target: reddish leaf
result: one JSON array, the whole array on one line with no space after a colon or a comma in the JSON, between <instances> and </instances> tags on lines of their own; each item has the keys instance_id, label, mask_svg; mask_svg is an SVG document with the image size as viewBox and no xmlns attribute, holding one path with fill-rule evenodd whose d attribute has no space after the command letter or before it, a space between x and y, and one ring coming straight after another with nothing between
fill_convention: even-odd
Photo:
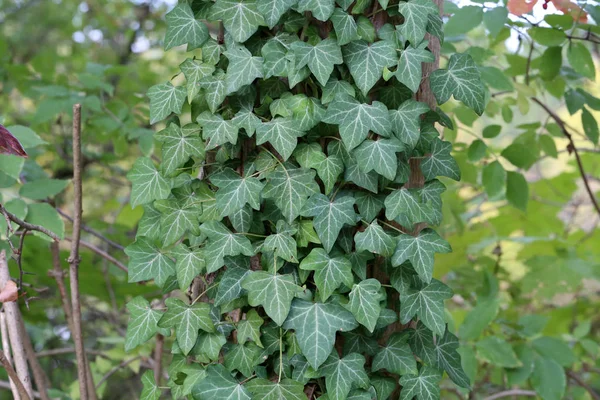
<instances>
[{"instance_id":1,"label":"reddish leaf","mask_svg":"<svg viewBox=\"0 0 600 400\"><path fill-rule=\"evenodd\" d=\"M15 282L11 280L9 280L4 287L0 292L0 301L1 303L10 302L16 301L18 298L18 291L17 286Z\"/></svg>"},{"instance_id":2,"label":"reddish leaf","mask_svg":"<svg viewBox=\"0 0 600 400\"><path fill-rule=\"evenodd\" d=\"M20 143L4 126L0 125L0 154L10 154L26 158L28 156Z\"/></svg>"},{"instance_id":3,"label":"reddish leaf","mask_svg":"<svg viewBox=\"0 0 600 400\"><path fill-rule=\"evenodd\" d=\"M508 0L507 7L511 14L518 16L531 12L537 0Z\"/></svg>"}]
</instances>

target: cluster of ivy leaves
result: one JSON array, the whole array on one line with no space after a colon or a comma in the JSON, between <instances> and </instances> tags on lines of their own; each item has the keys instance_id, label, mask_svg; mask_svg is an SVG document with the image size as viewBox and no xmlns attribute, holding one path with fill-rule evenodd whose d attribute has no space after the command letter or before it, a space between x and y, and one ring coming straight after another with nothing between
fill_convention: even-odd
<instances>
[{"instance_id":1,"label":"cluster of ivy leaves","mask_svg":"<svg viewBox=\"0 0 600 400\"><path fill-rule=\"evenodd\" d=\"M459 386L469 388L469 380L461 367L457 338L445 325L444 301L452 296L451 289L433 277L434 254L451 252L450 245L429 227L441 222L441 195L446 188L437 177L461 178L458 166L450 154L451 144L442 140L433 124L452 125L447 115L413 99L422 79L427 79L439 104L453 96L481 115L488 95L470 54L452 54L447 67L423 78L421 64L435 60L428 47L429 39L444 40L438 7L430 0L391 1L219 0L214 2L182 1L167 15L166 49L184 45L194 55L180 63L181 76L149 89L151 123L168 120L154 138L162 144L159 166L149 157L138 158L128 176L132 184L131 205L144 207L135 242L128 247L130 283L152 280L166 293L176 291L159 307L138 296L127 305L131 316L126 338L126 349L132 349L158 334L174 336L169 385L173 398L304 399L306 390L325 399L387 399L399 390L401 399L438 399L444 371ZM144 399L159 399L161 391L150 372L144 374ZM425 181L422 187L410 185L410 160L416 160ZM374 277L389 276L384 282Z\"/></svg>"}]
</instances>

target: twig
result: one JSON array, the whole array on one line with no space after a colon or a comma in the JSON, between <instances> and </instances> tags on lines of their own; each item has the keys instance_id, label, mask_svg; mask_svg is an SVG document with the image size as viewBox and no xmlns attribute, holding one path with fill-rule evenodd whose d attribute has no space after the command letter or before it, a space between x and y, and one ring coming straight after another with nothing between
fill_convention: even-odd
<instances>
[{"instance_id":1,"label":"twig","mask_svg":"<svg viewBox=\"0 0 600 400\"><path fill-rule=\"evenodd\" d=\"M160 380L162 376L162 361L164 345L164 335L158 334L156 338L156 344L154 352L154 364L153 369L155 381L157 385L160 385Z\"/></svg>"},{"instance_id":2,"label":"twig","mask_svg":"<svg viewBox=\"0 0 600 400\"><path fill-rule=\"evenodd\" d=\"M71 250L68 262L70 265L69 269L73 326L72 332L76 351L77 367L80 395L82 399L88 399L88 393L95 388L88 388L85 351L83 341L80 298L79 281L79 264L80 260L79 249L81 229L82 211L82 181L81 174L82 170L81 159L81 104L75 104L73 107L73 138L72 142L73 148L73 174L74 196L74 207L73 238L71 241Z\"/></svg>"},{"instance_id":3,"label":"twig","mask_svg":"<svg viewBox=\"0 0 600 400\"><path fill-rule=\"evenodd\" d=\"M94 229L82 223L81 228L82 230L104 241L110 245L122 251L124 248L122 245L113 241ZM73 218L60 209L56 207L56 211L64 218L73 223Z\"/></svg>"},{"instance_id":4,"label":"twig","mask_svg":"<svg viewBox=\"0 0 600 400\"><path fill-rule=\"evenodd\" d=\"M11 387L11 382L4 381L0 381L0 389L10 389ZM38 392L37 391L33 391L34 398L40 398L40 396ZM18 400L17 398L13 400ZM16 388L15 389L16 391Z\"/></svg>"},{"instance_id":5,"label":"twig","mask_svg":"<svg viewBox=\"0 0 600 400\"><path fill-rule=\"evenodd\" d=\"M484 398L484 400L493 400L511 396L521 396L534 397L538 395L535 391L531 391L518 389L511 389L513 390L508 390L494 394L494 395Z\"/></svg>"},{"instance_id":6,"label":"twig","mask_svg":"<svg viewBox=\"0 0 600 400\"><path fill-rule=\"evenodd\" d=\"M534 49L534 42L532 41L530 50L528 56L526 65L526 69L525 82L528 86L530 82L530 69L532 58L533 53Z\"/></svg>"},{"instance_id":7,"label":"twig","mask_svg":"<svg viewBox=\"0 0 600 400\"><path fill-rule=\"evenodd\" d=\"M118 372L118 371L131 363L136 361L142 358L142 356L137 356L128 360L125 360L105 374L99 381L96 385L96 388L98 388L115 373Z\"/></svg>"},{"instance_id":8,"label":"twig","mask_svg":"<svg viewBox=\"0 0 600 400\"><path fill-rule=\"evenodd\" d=\"M22 220L6 210L1 203L0 205L0 211L6 218L20 226L22 229L30 231L38 231L48 236L57 242L60 240L56 234L41 226L29 223ZM9 226L10 229L10 223Z\"/></svg>"},{"instance_id":9,"label":"twig","mask_svg":"<svg viewBox=\"0 0 600 400\"><path fill-rule=\"evenodd\" d=\"M33 394L34 397L38 397L44 400L50 400L48 393L48 386L49 380L39 361L36 356L30 337L27 333L23 318L19 310L17 308L19 325L18 327L28 361L31 368L38 393L37 395Z\"/></svg>"},{"instance_id":10,"label":"twig","mask_svg":"<svg viewBox=\"0 0 600 400\"><path fill-rule=\"evenodd\" d=\"M572 136L568 131L565 122L553 111L550 108L535 97L531 99L545 110L555 121L561 130L564 136L569 140L569 144L567 148L570 152L574 153L580 174L582 178L585 188L594 207L600 216L600 206L591 188L580 157L578 150L575 145Z\"/></svg>"},{"instance_id":11,"label":"twig","mask_svg":"<svg viewBox=\"0 0 600 400\"><path fill-rule=\"evenodd\" d=\"M567 376L577 383L577 384L583 388L588 392L592 399L596 400L600 400L600 395L590 386L580 377L572 371L568 370L566 372Z\"/></svg>"},{"instance_id":12,"label":"twig","mask_svg":"<svg viewBox=\"0 0 600 400\"><path fill-rule=\"evenodd\" d=\"M5 355L8 363L12 365L12 361L10 351L10 346L5 312L0 311L0 331L2 347L3 350L6 351ZM10 387L14 400L18 400L20 399L16 385L12 379L9 379L9 383L8 387Z\"/></svg>"},{"instance_id":13,"label":"twig","mask_svg":"<svg viewBox=\"0 0 600 400\"><path fill-rule=\"evenodd\" d=\"M17 258L17 263L19 270L19 272L18 289L22 291L23 280L23 276L22 259L23 249L25 237L26 236L28 231L25 229L22 234L19 241L18 253L16 254Z\"/></svg>"},{"instance_id":14,"label":"twig","mask_svg":"<svg viewBox=\"0 0 600 400\"><path fill-rule=\"evenodd\" d=\"M79 244L84 247L92 251L103 258L112 263L120 269L128 273L128 268L122 263L106 252L92 244L82 240L79 240ZM65 240L73 243L74 239L69 237L65 237Z\"/></svg>"},{"instance_id":15,"label":"twig","mask_svg":"<svg viewBox=\"0 0 600 400\"><path fill-rule=\"evenodd\" d=\"M6 370L9 377L15 384L21 400L30 400L31 398L28 393L24 385L10 363L6 357L5 353L0 349L0 362Z\"/></svg>"},{"instance_id":16,"label":"twig","mask_svg":"<svg viewBox=\"0 0 600 400\"><path fill-rule=\"evenodd\" d=\"M67 354L75 353L75 347L69 348L60 348L41 351L35 354L37 358L50 357ZM96 350L86 349L87 354L95 355L107 359L111 359L101 351Z\"/></svg>"}]
</instances>

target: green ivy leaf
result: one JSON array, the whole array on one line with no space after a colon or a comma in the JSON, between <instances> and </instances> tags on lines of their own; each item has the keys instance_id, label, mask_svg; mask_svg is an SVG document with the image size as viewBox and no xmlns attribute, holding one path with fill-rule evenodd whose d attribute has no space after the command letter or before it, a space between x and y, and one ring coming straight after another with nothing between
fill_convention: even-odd
<instances>
[{"instance_id":1,"label":"green ivy leaf","mask_svg":"<svg viewBox=\"0 0 600 400\"><path fill-rule=\"evenodd\" d=\"M171 188L171 183L157 171L152 161L148 158L142 157L137 159L129 173L128 172L127 177L132 183L132 188L130 200L132 207L142 204L147 204L154 200L160 200L165 199L169 196Z\"/></svg>"},{"instance_id":2,"label":"green ivy leaf","mask_svg":"<svg viewBox=\"0 0 600 400\"><path fill-rule=\"evenodd\" d=\"M226 76L223 71L219 70L216 74L202 78L199 83L199 85L204 91L204 97L208 105L211 112L215 113L225 99L227 94L227 89Z\"/></svg>"},{"instance_id":3,"label":"green ivy leaf","mask_svg":"<svg viewBox=\"0 0 600 400\"><path fill-rule=\"evenodd\" d=\"M384 207L384 203L381 197L375 194L360 191L355 194L355 200L361 217L369 223L373 221Z\"/></svg>"},{"instance_id":4,"label":"green ivy leaf","mask_svg":"<svg viewBox=\"0 0 600 400\"><path fill-rule=\"evenodd\" d=\"M394 252L396 246L396 242L394 238L386 233L377 221L373 221L363 232L358 231L355 235L354 239L356 244L356 251L358 252L367 251L387 257L391 256Z\"/></svg>"},{"instance_id":5,"label":"green ivy leaf","mask_svg":"<svg viewBox=\"0 0 600 400\"><path fill-rule=\"evenodd\" d=\"M397 138L409 148L414 148L419 140L420 136L420 130L421 120L420 116L430 110L428 105L410 99L401 103L397 110L389 110L389 114L391 123L391 128Z\"/></svg>"},{"instance_id":6,"label":"green ivy leaf","mask_svg":"<svg viewBox=\"0 0 600 400\"><path fill-rule=\"evenodd\" d=\"M239 298L245 292L242 287L242 283L247 275L250 273L246 265L242 264L238 264L232 260L237 260L234 258L229 258L224 260L225 264L227 267L221 279L214 302L215 306L219 306Z\"/></svg>"},{"instance_id":7,"label":"green ivy leaf","mask_svg":"<svg viewBox=\"0 0 600 400\"><path fill-rule=\"evenodd\" d=\"M380 301L381 297L380 291L381 285L377 279L367 279L353 286L349 296L349 302L347 306L359 323L364 326L371 332L374 330L381 311Z\"/></svg>"},{"instance_id":8,"label":"green ivy leaf","mask_svg":"<svg viewBox=\"0 0 600 400\"><path fill-rule=\"evenodd\" d=\"M304 393L304 385L301 383L291 379L283 379L278 382L273 382L267 379L258 378L250 381L246 386L249 391L253 393L253 398L267 400L305 400L306 396Z\"/></svg>"},{"instance_id":9,"label":"green ivy leaf","mask_svg":"<svg viewBox=\"0 0 600 400\"><path fill-rule=\"evenodd\" d=\"M342 46L356 40L359 40L358 29L354 17L348 14L340 8L335 8L330 18L334 28L337 38L338 44Z\"/></svg>"},{"instance_id":10,"label":"green ivy leaf","mask_svg":"<svg viewBox=\"0 0 600 400\"><path fill-rule=\"evenodd\" d=\"M236 92L244 86L252 83L257 78L263 78L263 59L260 57L254 57L245 47L236 47L223 53L229 61L229 63L225 79L227 86L227 93L232 93Z\"/></svg>"},{"instance_id":11,"label":"green ivy leaf","mask_svg":"<svg viewBox=\"0 0 600 400\"><path fill-rule=\"evenodd\" d=\"M243 344L247 341L252 341L258 345L259 347L263 347L260 338L261 337L260 328L264 321L258 314L256 310L252 309L246 314L246 318L238 323L237 328L237 340L239 344Z\"/></svg>"},{"instance_id":12,"label":"green ivy leaf","mask_svg":"<svg viewBox=\"0 0 600 400\"><path fill-rule=\"evenodd\" d=\"M168 256L163 253L148 239L144 237L140 237L132 244L125 248L125 253L130 257L129 264L128 282L137 282L154 279L157 285L162 287L169 277L175 273L175 264Z\"/></svg>"},{"instance_id":13,"label":"green ivy leaf","mask_svg":"<svg viewBox=\"0 0 600 400\"><path fill-rule=\"evenodd\" d=\"M127 330L125 338L125 351L129 351L151 339L157 333L158 329L157 324L161 317L162 313L151 308L150 303L141 296L137 296L127 303L127 309L129 312L129 321L127 326Z\"/></svg>"},{"instance_id":14,"label":"green ivy leaf","mask_svg":"<svg viewBox=\"0 0 600 400\"><path fill-rule=\"evenodd\" d=\"M199 235L198 214L198 208L194 205L172 198L168 200L159 200L154 203L155 208L162 214L161 219L161 236L164 246L169 246L177 241L188 231Z\"/></svg>"},{"instance_id":15,"label":"green ivy leaf","mask_svg":"<svg viewBox=\"0 0 600 400\"><path fill-rule=\"evenodd\" d=\"M150 124L153 124L162 120L169 116L172 113L180 114L186 97L186 89L180 86L175 87L169 82L166 83L155 85L148 90L147 95L150 100Z\"/></svg>"},{"instance_id":16,"label":"green ivy leaf","mask_svg":"<svg viewBox=\"0 0 600 400\"><path fill-rule=\"evenodd\" d=\"M402 188L394 191L386 197L384 202L386 218L390 220L396 219L402 226L412 229L413 225L420 222L426 222L432 224L436 221L432 220L433 210L431 203L423 203L419 195L418 190Z\"/></svg>"},{"instance_id":17,"label":"green ivy leaf","mask_svg":"<svg viewBox=\"0 0 600 400\"><path fill-rule=\"evenodd\" d=\"M253 271L242 281L242 287L248 291L248 301L251 306L255 306L262 305L268 315L277 325L281 326L286 319L290 310L292 301L296 294L302 291L302 288L296 285L292 275L282 275L272 274L265 271Z\"/></svg>"},{"instance_id":18,"label":"green ivy leaf","mask_svg":"<svg viewBox=\"0 0 600 400\"><path fill-rule=\"evenodd\" d=\"M372 368L373 371L384 369L389 372L403 376L407 374L418 374L417 365L415 358L407 342L408 336L401 333L394 333L387 342L386 346L380 349L373 359Z\"/></svg>"},{"instance_id":19,"label":"green ivy leaf","mask_svg":"<svg viewBox=\"0 0 600 400\"><path fill-rule=\"evenodd\" d=\"M277 25L281 18L290 8L296 4L298 0L262 0L257 2L257 8L264 18L267 26L272 30L276 24Z\"/></svg>"},{"instance_id":20,"label":"green ivy leaf","mask_svg":"<svg viewBox=\"0 0 600 400\"><path fill-rule=\"evenodd\" d=\"M154 374L152 370L147 370L142 376L141 380L143 387L140 397L141 400L159 400L162 394L162 389L160 389L156 383L154 378Z\"/></svg>"},{"instance_id":21,"label":"green ivy leaf","mask_svg":"<svg viewBox=\"0 0 600 400\"><path fill-rule=\"evenodd\" d=\"M360 160L359 167L366 173L373 170L390 180L394 180L398 168L397 153L404 151L404 145L394 137L390 139L380 139L376 141L370 140L366 140L353 150L353 156L358 160Z\"/></svg>"},{"instance_id":22,"label":"green ivy leaf","mask_svg":"<svg viewBox=\"0 0 600 400\"><path fill-rule=\"evenodd\" d=\"M183 353L187 355L195 345L198 337L198 331L201 329L206 332L213 333L215 329L213 322L209 315L210 311L210 305L206 303L199 303L188 305L176 298L168 298L164 301L167 307L167 311L158 322L158 326L164 328L174 328L176 335L178 344Z\"/></svg>"},{"instance_id":23,"label":"green ivy leaf","mask_svg":"<svg viewBox=\"0 0 600 400\"><path fill-rule=\"evenodd\" d=\"M322 89L322 93L321 100L322 104L327 104L334 100L337 95L347 95L351 97L355 97L355 90L353 86L348 82L331 77L327 83Z\"/></svg>"},{"instance_id":24,"label":"green ivy leaf","mask_svg":"<svg viewBox=\"0 0 600 400\"><path fill-rule=\"evenodd\" d=\"M348 287L353 287L352 265L348 258L344 256L332 257L324 250L320 248L315 248L301 262L299 268L303 270L315 271L314 276L315 283L320 292L320 296L323 301L327 300L336 289L343 283Z\"/></svg>"},{"instance_id":25,"label":"green ivy leaf","mask_svg":"<svg viewBox=\"0 0 600 400\"><path fill-rule=\"evenodd\" d=\"M438 103L442 104L449 100L451 94L456 99L461 101L470 108L474 110L478 115L482 115L485 108L486 98L486 90L481 80L480 73L470 55L457 53L452 55L450 58L447 69L440 69L431 73L430 78L430 86L435 96Z\"/></svg>"},{"instance_id":26,"label":"green ivy leaf","mask_svg":"<svg viewBox=\"0 0 600 400\"><path fill-rule=\"evenodd\" d=\"M297 254L296 242L292 236L297 233L297 229L291 226L281 219L276 225L276 234L269 235L264 242L262 248L267 251L273 251L275 256L283 259L289 262L298 263Z\"/></svg>"},{"instance_id":27,"label":"green ivy leaf","mask_svg":"<svg viewBox=\"0 0 600 400\"><path fill-rule=\"evenodd\" d=\"M187 51L191 51L200 47L209 39L209 31L205 24L196 19L190 6L185 3L180 3L171 10L165 17L167 24L167 29L164 46L165 51L180 45L187 44Z\"/></svg>"},{"instance_id":28,"label":"green ivy leaf","mask_svg":"<svg viewBox=\"0 0 600 400\"><path fill-rule=\"evenodd\" d=\"M197 157L200 161L204 159L204 141L199 137L200 127L194 124L190 124L180 127L172 122L168 127L154 135L156 140L162 142L162 171L166 176L170 176L188 161L190 157Z\"/></svg>"},{"instance_id":29,"label":"green ivy leaf","mask_svg":"<svg viewBox=\"0 0 600 400\"><path fill-rule=\"evenodd\" d=\"M427 63L434 62L435 58L432 52L425 49L409 47L402 52L398 66L398 68L395 73L396 78L413 92L417 92L422 80L422 63Z\"/></svg>"},{"instance_id":30,"label":"green ivy leaf","mask_svg":"<svg viewBox=\"0 0 600 400\"><path fill-rule=\"evenodd\" d=\"M328 397L331 399L347 399L352 388L360 387L365 389L369 387L369 379L364 368L365 360L364 356L356 353L351 353L340 359L334 350L321 367L320 371L325 378Z\"/></svg>"},{"instance_id":31,"label":"green ivy leaf","mask_svg":"<svg viewBox=\"0 0 600 400\"><path fill-rule=\"evenodd\" d=\"M366 96L369 91L377 82L382 76L384 68L395 66L398 62L396 47L393 43L385 40L380 41L371 44L365 41L355 41L343 47L343 57L357 86L362 92Z\"/></svg>"},{"instance_id":32,"label":"green ivy leaf","mask_svg":"<svg viewBox=\"0 0 600 400\"><path fill-rule=\"evenodd\" d=\"M333 70L335 64L341 64L344 62L341 50L335 39L326 39L321 41L314 46L306 42L298 41L292 43L291 48L295 56L295 68L299 69L307 65L310 70L315 76L321 85L326 85ZM315 17L315 11L312 10Z\"/></svg>"},{"instance_id":33,"label":"green ivy leaf","mask_svg":"<svg viewBox=\"0 0 600 400\"><path fill-rule=\"evenodd\" d=\"M195 400L212 400L216 399L233 400L251 400L248 390L245 387L232 377L231 373L221 364L215 364L207 366L207 374L205 378L192 389L192 395Z\"/></svg>"},{"instance_id":34,"label":"green ivy leaf","mask_svg":"<svg viewBox=\"0 0 600 400\"><path fill-rule=\"evenodd\" d=\"M219 172L210 176L210 181L220 189L216 193L216 206L220 211L222 216L229 216L243 208L247 203L256 210L260 209L260 196L265 184L256 178L250 177L242 177L230 168L227 168Z\"/></svg>"},{"instance_id":35,"label":"green ivy leaf","mask_svg":"<svg viewBox=\"0 0 600 400\"><path fill-rule=\"evenodd\" d=\"M415 315L431 330L438 335L443 335L445 330L444 311L444 301L452 297L453 293L451 289L440 281L433 279L430 284L419 289L409 289L400 293L401 300L400 315L400 322L404 324L408 323Z\"/></svg>"},{"instance_id":36,"label":"green ivy leaf","mask_svg":"<svg viewBox=\"0 0 600 400\"><path fill-rule=\"evenodd\" d=\"M421 279L427 283L431 281L433 271L434 253L447 253L451 251L450 245L435 232L428 228L421 231L416 237L411 235L403 234L398 237L398 243L392 261L393 266L399 266L405 261L409 260Z\"/></svg>"},{"instance_id":37,"label":"green ivy leaf","mask_svg":"<svg viewBox=\"0 0 600 400\"><path fill-rule=\"evenodd\" d=\"M427 181L438 176L446 176L457 181L460 180L460 170L457 163L451 155L452 145L448 142L443 141L437 138L433 141L431 148L431 155L421 163L421 169Z\"/></svg>"},{"instance_id":38,"label":"green ivy leaf","mask_svg":"<svg viewBox=\"0 0 600 400\"><path fill-rule=\"evenodd\" d=\"M242 254L246 256L252 256L254 252L250 241L242 235L233 233L226 228L221 222L215 221L209 221L201 225L201 232L208 237L209 243L205 248L205 256L207 273L215 272L223 266L225 256L234 256Z\"/></svg>"},{"instance_id":39,"label":"green ivy leaf","mask_svg":"<svg viewBox=\"0 0 600 400\"><path fill-rule=\"evenodd\" d=\"M353 208L354 202L354 198L348 196L344 196L331 201L323 194L317 193L310 197L304 206L302 213L303 216L313 216L313 225L326 251L330 252L339 235L340 231L345 224L354 225L356 221L356 215Z\"/></svg>"},{"instance_id":40,"label":"green ivy leaf","mask_svg":"<svg viewBox=\"0 0 600 400\"><path fill-rule=\"evenodd\" d=\"M298 342L303 354L307 359L311 366L316 369L323 364L332 350L335 340L336 331L350 331L358 326L352 314L341 306L333 303L313 303L299 299L294 299L290 312L283 326L284 329L294 329Z\"/></svg>"},{"instance_id":41,"label":"green ivy leaf","mask_svg":"<svg viewBox=\"0 0 600 400\"><path fill-rule=\"evenodd\" d=\"M186 79L187 94L188 102L191 103L195 98L201 89L200 84L201 79L212 75L215 70L214 65L203 63L199 63L192 59L187 58L180 66L180 68Z\"/></svg>"},{"instance_id":42,"label":"green ivy leaf","mask_svg":"<svg viewBox=\"0 0 600 400\"><path fill-rule=\"evenodd\" d=\"M301 13L308 11L312 12L313 17L323 22L327 21L331 16L334 10L335 6L334 0L298 0L297 11Z\"/></svg>"},{"instance_id":43,"label":"green ivy leaf","mask_svg":"<svg viewBox=\"0 0 600 400\"><path fill-rule=\"evenodd\" d=\"M243 43L247 40L257 31L259 26L265 24L265 20L261 14L257 9L257 0L217 0L211 8L208 17L209 20L219 20L223 21L224 28L229 32L235 41L239 43Z\"/></svg>"},{"instance_id":44,"label":"green ivy leaf","mask_svg":"<svg viewBox=\"0 0 600 400\"><path fill-rule=\"evenodd\" d=\"M370 130L387 138L391 132L391 124L387 109L383 103L375 101L370 105L361 103L353 98L346 94L339 94L331 103L328 108L323 122L331 124L336 124L340 126L340 135L344 144L350 151L364 141Z\"/></svg>"},{"instance_id":45,"label":"green ivy leaf","mask_svg":"<svg viewBox=\"0 0 600 400\"><path fill-rule=\"evenodd\" d=\"M264 122L257 126L256 133L257 145L263 144L267 141L271 143L277 152L279 152L284 161L288 159L296 147L297 145L297 138L303 136L307 133L299 129L297 122L290 118L276 118L268 122Z\"/></svg>"},{"instance_id":46,"label":"green ivy leaf","mask_svg":"<svg viewBox=\"0 0 600 400\"><path fill-rule=\"evenodd\" d=\"M440 12L437 6L430 0L410 0L406 2L402 2L398 5L399 11L404 17L404 22L400 28L400 33L409 40L413 47L417 47L422 41L425 36L429 14L438 15Z\"/></svg>"},{"instance_id":47,"label":"green ivy leaf","mask_svg":"<svg viewBox=\"0 0 600 400\"><path fill-rule=\"evenodd\" d=\"M435 369L428 366L422 366L418 374L409 374L401 376L400 380L400 384L402 387L400 398L402 400L410 400L414 398L418 400L438 400L440 397L440 390L439 383L442 378L442 374Z\"/></svg>"},{"instance_id":48,"label":"green ivy leaf","mask_svg":"<svg viewBox=\"0 0 600 400\"><path fill-rule=\"evenodd\" d=\"M208 140L206 147L206 151L211 150L226 143L236 144L237 142L239 130L232 120L224 120L221 115L213 115L206 111L198 116L197 121L203 129L203 138Z\"/></svg>"},{"instance_id":49,"label":"green ivy leaf","mask_svg":"<svg viewBox=\"0 0 600 400\"><path fill-rule=\"evenodd\" d=\"M200 249L191 250L186 246L180 243L172 252L172 254L176 260L175 268L180 290L186 290L189 286L194 278L204 271L205 265L204 252Z\"/></svg>"},{"instance_id":50,"label":"green ivy leaf","mask_svg":"<svg viewBox=\"0 0 600 400\"><path fill-rule=\"evenodd\" d=\"M311 170L302 168L292 169L286 169L282 167L269 175L269 180L263 192L263 196L267 198L273 198L275 203L289 223L292 223L300 213L310 195L319 191L319 187L314 180L315 176L315 172Z\"/></svg>"}]
</instances>

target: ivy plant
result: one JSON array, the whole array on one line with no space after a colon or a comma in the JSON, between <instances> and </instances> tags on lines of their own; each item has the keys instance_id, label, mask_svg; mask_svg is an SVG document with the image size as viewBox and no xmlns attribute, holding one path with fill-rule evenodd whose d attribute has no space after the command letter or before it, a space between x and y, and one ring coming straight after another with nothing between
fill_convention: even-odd
<instances>
[{"instance_id":1,"label":"ivy plant","mask_svg":"<svg viewBox=\"0 0 600 400\"><path fill-rule=\"evenodd\" d=\"M439 6L430 0L389 1L235 0L181 1L167 15L166 50L183 45L191 55L183 57L178 76L150 88L150 121L162 129L154 137L162 145L160 158L140 157L128 175L132 183L131 204L144 209L135 243L128 246L130 283L152 280L168 298L159 305L136 297L128 307L132 315L125 342L130 349L159 334L172 337L169 387L173 398L215 399L383 399L392 398L428 400L440 397L440 382L445 372L457 386L467 388L471 385L461 365L457 339L446 323L444 301L452 296L451 288L433 278L435 254L451 252L449 244L433 229L440 221L444 185L438 178L460 179L460 170L451 155L452 145L441 138L436 125L451 126L450 119L435 105L453 97L481 115L489 95L469 54L452 54L446 68L422 75L439 56L439 42L444 41ZM161 391L151 374L144 374L144 399L159 399Z\"/></svg>"}]
</instances>

